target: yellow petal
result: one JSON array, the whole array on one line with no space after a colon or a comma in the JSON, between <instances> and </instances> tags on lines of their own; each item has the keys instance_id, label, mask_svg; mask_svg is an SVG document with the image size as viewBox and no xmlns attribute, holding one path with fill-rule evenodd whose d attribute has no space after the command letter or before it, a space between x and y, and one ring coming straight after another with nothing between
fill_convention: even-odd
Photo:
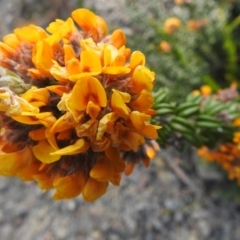
<instances>
[{"instance_id":1,"label":"yellow petal","mask_svg":"<svg viewBox=\"0 0 240 240\"><path fill-rule=\"evenodd\" d=\"M145 65L145 56L142 52L138 51L134 51L131 56L130 61L129 67L133 70L138 66L141 65Z\"/></svg>"},{"instance_id":2,"label":"yellow petal","mask_svg":"<svg viewBox=\"0 0 240 240\"><path fill-rule=\"evenodd\" d=\"M44 163L51 163L57 161L61 158L61 155L51 155L49 154L55 151L55 148L49 144L50 143L46 140L41 140L43 141L39 141L37 145L33 146L32 150L36 158L40 161Z\"/></svg>"},{"instance_id":3,"label":"yellow petal","mask_svg":"<svg viewBox=\"0 0 240 240\"><path fill-rule=\"evenodd\" d=\"M81 173L73 174L68 176L62 177L56 179L53 184L55 188L57 193L58 193L57 196L61 195L61 199L68 199L73 198L79 195L82 191L84 187L86 182L84 178L83 173L79 172ZM52 197L56 200L57 200L60 198Z\"/></svg>"},{"instance_id":4,"label":"yellow petal","mask_svg":"<svg viewBox=\"0 0 240 240\"><path fill-rule=\"evenodd\" d=\"M126 105L121 95L118 91L114 91L111 97L111 106L112 110L120 116L120 117L125 118L127 117L130 112L130 110Z\"/></svg>"},{"instance_id":5,"label":"yellow petal","mask_svg":"<svg viewBox=\"0 0 240 240\"><path fill-rule=\"evenodd\" d=\"M45 76L50 77L51 77L51 75L50 70L53 64L52 60L54 60L54 53L52 48L48 42L43 40L43 41L38 44L37 49L36 56L36 60L35 62L36 66Z\"/></svg>"},{"instance_id":6,"label":"yellow petal","mask_svg":"<svg viewBox=\"0 0 240 240\"><path fill-rule=\"evenodd\" d=\"M72 145L70 145L64 148L63 148L51 153L51 156L68 155L74 155L79 153L86 152L88 150L89 146L88 142L87 142L83 139L79 139Z\"/></svg>"},{"instance_id":7,"label":"yellow petal","mask_svg":"<svg viewBox=\"0 0 240 240\"><path fill-rule=\"evenodd\" d=\"M122 66L111 66L107 67L103 67L102 72L106 74L113 75L126 74L130 72L131 70L130 68Z\"/></svg>"},{"instance_id":8,"label":"yellow petal","mask_svg":"<svg viewBox=\"0 0 240 240\"><path fill-rule=\"evenodd\" d=\"M12 34L8 34L3 37L3 42L10 46L11 47L15 48L19 46L20 45L20 41L15 34L11 33Z\"/></svg>"},{"instance_id":9,"label":"yellow petal","mask_svg":"<svg viewBox=\"0 0 240 240\"><path fill-rule=\"evenodd\" d=\"M87 182L83 190L82 195L83 199L88 202L92 202L94 201L106 193L107 188L108 184L108 182L101 182L94 179L90 177Z\"/></svg>"},{"instance_id":10,"label":"yellow petal","mask_svg":"<svg viewBox=\"0 0 240 240\"><path fill-rule=\"evenodd\" d=\"M15 29L14 32L18 38L19 39L22 41L27 42L35 43L40 40L46 38L48 35L43 29L37 26L33 25L29 25L24 27Z\"/></svg>"}]
</instances>

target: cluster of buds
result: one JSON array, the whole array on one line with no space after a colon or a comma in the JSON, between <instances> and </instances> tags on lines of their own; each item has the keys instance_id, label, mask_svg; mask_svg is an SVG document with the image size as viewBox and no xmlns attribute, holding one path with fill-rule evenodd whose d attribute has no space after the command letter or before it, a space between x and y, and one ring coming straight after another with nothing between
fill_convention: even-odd
<instances>
[{"instance_id":1,"label":"cluster of buds","mask_svg":"<svg viewBox=\"0 0 240 240\"><path fill-rule=\"evenodd\" d=\"M159 126L150 125L149 121L156 112L151 109L153 102L152 90L154 83L155 74L146 67L144 54L138 51L131 53L131 49L125 48L126 40L124 33L119 29L108 35L107 25L103 19L86 9L78 9L72 12L72 16L65 21L58 19L50 24L45 30L37 26L33 25L15 29L13 33L6 35L0 43L0 65L2 69L0 75L0 112L2 129L0 139L0 174L6 176L17 176L25 181L35 180L40 188L44 190L55 189L54 200L72 198L82 194L83 199L87 201L93 201L105 193L109 183L119 185L122 172L126 171L127 175L131 173L136 162L143 161L147 167L150 158L153 158L158 147L153 141L158 135L157 130Z\"/></svg>"}]
</instances>

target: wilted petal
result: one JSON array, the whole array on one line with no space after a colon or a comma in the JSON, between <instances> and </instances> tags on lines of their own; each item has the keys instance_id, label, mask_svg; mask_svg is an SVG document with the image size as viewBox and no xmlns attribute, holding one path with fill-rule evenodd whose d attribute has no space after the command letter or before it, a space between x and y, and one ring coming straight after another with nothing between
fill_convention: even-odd
<instances>
[{"instance_id":1,"label":"wilted petal","mask_svg":"<svg viewBox=\"0 0 240 240\"><path fill-rule=\"evenodd\" d=\"M99 121L99 125L97 135L96 140L101 140L104 134L107 129L108 125L109 124L113 125L117 119L118 117L118 115L116 113L112 112L107 114Z\"/></svg>"}]
</instances>

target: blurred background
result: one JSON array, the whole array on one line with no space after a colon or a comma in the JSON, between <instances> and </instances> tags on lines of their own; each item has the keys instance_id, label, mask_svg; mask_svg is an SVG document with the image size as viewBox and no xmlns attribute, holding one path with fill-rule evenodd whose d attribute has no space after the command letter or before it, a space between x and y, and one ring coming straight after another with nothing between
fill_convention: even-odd
<instances>
[{"instance_id":1,"label":"blurred background","mask_svg":"<svg viewBox=\"0 0 240 240\"><path fill-rule=\"evenodd\" d=\"M207 163L197 157L193 149L189 148L180 153L172 149L162 151L147 170L140 164L129 178L123 177L120 188L110 186L109 190L105 196L91 204L83 202L81 197L67 201L54 202L51 198L52 192L42 193L34 183L24 183L17 179L0 178L0 240L65 240L119 240L123 239L136 240L155 240L159 239L176 240L240 240L239 222L240 218L240 189L235 182L228 181L226 174L215 165ZM81 7L88 8L104 18L107 22L110 31L121 27L127 36L127 45L133 50L141 50L146 56L147 64L150 69L156 72L156 89L164 86L170 89L172 99L181 102L187 93L205 84L209 85L215 90L229 86L234 82L239 83L240 79L239 63L240 43L240 1L236 0L94 0L44 0L40 1L26 0L0 0L0 34L1 38L15 28L30 24L34 24L44 27L57 18L64 19L70 16L72 10Z\"/></svg>"}]
</instances>

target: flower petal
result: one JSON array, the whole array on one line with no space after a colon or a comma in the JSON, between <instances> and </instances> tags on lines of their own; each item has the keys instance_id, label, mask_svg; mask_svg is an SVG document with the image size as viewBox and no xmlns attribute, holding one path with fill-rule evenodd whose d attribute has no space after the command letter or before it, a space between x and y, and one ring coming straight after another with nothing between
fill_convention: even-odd
<instances>
[{"instance_id":1,"label":"flower petal","mask_svg":"<svg viewBox=\"0 0 240 240\"><path fill-rule=\"evenodd\" d=\"M83 139L79 139L72 145L70 145L64 148L58 150L51 153L50 154L51 156L68 155L74 155L79 153L86 152L88 150L89 146L88 142L87 142Z\"/></svg>"},{"instance_id":2,"label":"flower petal","mask_svg":"<svg viewBox=\"0 0 240 240\"><path fill-rule=\"evenodd\" d=\"M102 85L99 80L93 77L87 76L89 77L84 77L79 80L75 85L72 91L71 100L74 107L76 109L79 111L85 110L87 106L89 101L91 101L98 105L102 107L106 107L107 103L107 98L106 93Z\"/></svg>"},{"instance_id":3,"label":"flower petal","mask_svg":"<svg viewBox=\"0 0 240 240\"><path fill-rule=\"evenodd\" d=\"M79 195L82 191L84 187L86 182L84 177L83 174L84 173L79 172L76 174L74 174L63 177L58 178L54 181L53 186L55 187L56 191L57 194L54 194L53 198L56 200L63 199L68 199L73 198Z\"/></svg>"},{"instance_id":4,"label":"flower petal","mask_svg":"<svg viewBox=\"0 0 240 240\"><path fill-rule=\"evenodd\" d=\"M49 144L50 143L46 140L41 140L43 141L39 141L37 145L33 146L32 150L36 158L40 161L44 163L51 163L57 161L61 158L61 155L51 155L49 154L55 151L55 148Z\"/></svg>"},{"instance_id":5,"label":"flower petal","mask_svg":"<svg viewBox=\"0 0 240 240\"><path fill-rule=\"evenodd\" d=\"M108 181L112 178L114 170L114 168L110 161L105 157L100 157L102 158L99 158L92 168L89 174L90 176L91 177L99 181Z\"/></svg>"},{"instance_id":6,"label":"flower petal","mask_svg":"<svg viewBox=\"0 0 240 240\"><path fill-rule=\"evenodd\" d=\"M94 201L106 193L107 188L108 184L108 182L104 182L98 181L90 177L87 182L83 190L82 195L83 199L88 202L92 202Z\"/></svg>"},{"instance_id":7,"label":"flower petal","mask_svg":"<svg viewBox=\"0 0 240 240\"><path fill-rule=\"evenodd\" d=\"M27 146L22 149L21 150L7 153L1 150L0 153L0 174L6 176L13 176L17 174L19 172L30 166L30 165L32 161L32 155L31 151L28 146Z\"/></svg>"}]
</instances>

